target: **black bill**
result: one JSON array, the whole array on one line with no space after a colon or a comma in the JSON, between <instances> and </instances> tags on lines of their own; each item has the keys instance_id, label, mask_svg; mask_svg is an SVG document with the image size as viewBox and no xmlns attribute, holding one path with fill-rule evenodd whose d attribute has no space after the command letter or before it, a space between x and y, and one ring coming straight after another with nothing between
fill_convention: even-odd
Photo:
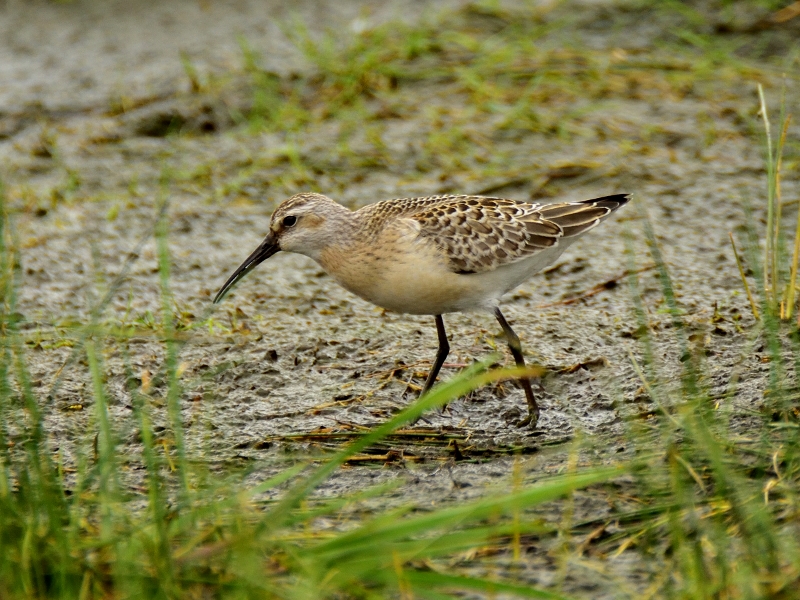
<instances>
[{"instance_id":1,"label":"black bill","mask_svg":"<svg viewBox=\"0 0 800 600\"><path fill-rule=\"evenodd\" d=\"M225 295L238 281L244 277L258 265L281 250L274 235L271 231L262 243L258 247L236 270L225 283L214 298L213 303L217 303L221 301Z\"/></svg>"}]
</instances>

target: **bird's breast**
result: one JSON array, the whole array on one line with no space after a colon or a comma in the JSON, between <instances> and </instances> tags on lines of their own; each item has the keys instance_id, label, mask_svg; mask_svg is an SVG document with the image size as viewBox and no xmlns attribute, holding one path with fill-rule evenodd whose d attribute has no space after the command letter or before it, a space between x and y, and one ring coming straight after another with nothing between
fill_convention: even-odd
<instances>
[{"instance_id":1,"label":"bird's breast","mask_svg":"<svg viewBox=\"0 0 800 600\"><path fill-rule=\"evenodd\" d=\"M384 236L383 243L356 244L345 247L331 247L322 251L319 258L320 265L341 285L353 293L374 304L396 312L416 314L441 314L490 306L503 291L479 274L469 275L456 274L449 269L440 251L431 243L401 235Z\"/></svg>"}]
</instances>

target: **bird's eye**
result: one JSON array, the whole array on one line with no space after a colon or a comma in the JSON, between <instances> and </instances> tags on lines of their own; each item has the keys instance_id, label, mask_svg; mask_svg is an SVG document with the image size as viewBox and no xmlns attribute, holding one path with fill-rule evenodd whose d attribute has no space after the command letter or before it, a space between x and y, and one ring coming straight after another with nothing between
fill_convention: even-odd
<instances>
[{"instance_id":1,"label":"bird's eye","mask_svg":"<svg viewBox=\"0 0 800 600\"><path fill-rule=\"evenodd\" d=\"M297 221L297 217L292 215L290 215L283 218L282 223L284 227L291 227L295 225Z\"/></svg>"}]
</instances>

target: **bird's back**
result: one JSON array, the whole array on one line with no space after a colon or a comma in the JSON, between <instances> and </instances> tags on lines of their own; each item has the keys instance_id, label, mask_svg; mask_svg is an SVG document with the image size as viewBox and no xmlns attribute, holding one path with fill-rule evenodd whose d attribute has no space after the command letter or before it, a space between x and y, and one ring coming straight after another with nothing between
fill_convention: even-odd
<instances>
[{"instance_id":1,"label":"bird's back","mask_svg":"<svg viewBox=\"0 0 800 600\"><path fill-rule=\"evenodd\" d=\"M368 235L377 237L388 227L400 220L411 223L418 231L419 238L430 241L439 248L451 271L461 274L482 273L526 259L555 247L567 245L581 234L594 227L629 200L630 195L618 194L584 201L543 204L500 198L463 195L450 195L388 200L369 205L358 211L362 225Z\"/></svg>"}]
</instances>

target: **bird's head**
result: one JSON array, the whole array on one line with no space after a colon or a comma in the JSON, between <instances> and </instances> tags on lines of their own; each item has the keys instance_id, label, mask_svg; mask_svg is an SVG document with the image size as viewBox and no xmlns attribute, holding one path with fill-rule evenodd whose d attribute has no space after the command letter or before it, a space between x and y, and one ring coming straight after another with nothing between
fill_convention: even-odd
<instances>
[{"instance_id":1,"label":"bird's head","mask_svg":"<svg viewBox=\"0 0 800 600\"><path fill-rule=\"evenodd\" d=\"M313 193L297 194L286 200L275 210L271 218L270 229L264 240L256 249L236 270L225 283L214 298L214 303L218 303L232 287L258 265L281 250L299 253L317 259L321 251L332 243L337 233L341 231L346 222L350 211L324 195Z\"/></svg>"}]
</instances>

